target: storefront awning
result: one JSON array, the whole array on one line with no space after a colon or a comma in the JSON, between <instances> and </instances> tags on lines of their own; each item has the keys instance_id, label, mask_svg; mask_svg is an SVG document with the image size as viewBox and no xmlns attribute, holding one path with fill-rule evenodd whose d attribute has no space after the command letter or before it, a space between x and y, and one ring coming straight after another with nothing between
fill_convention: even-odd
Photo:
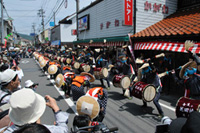
<instances>
[{"instance_id":1,"label":"storefront awning","mask_svg":"<svg viewBox=\"0 0 200 133\"><path fill-rule=\"evenodd\" d=\"M188 52L185 50L185 46L184 43L167 42L161 42L161 41L159 42L138 42L134 44L134 50L156 50L165 51L180 52ZM195 43L194 47L191 47L189 50L198 54L200 54L200 43Z\"/></svg>"},{"instance_id":2,"label":"storefront awning","mask_svg":"<svg viewBox=\"0 0 200 133\"><path fill-rule=\"evenodd\" d=\"M127 36L123 37L118 37L106 38L92 39L80 40L72 42L75 44L86 46L122 46L126 43L123 42L127 42L129 41L129 37Z\"/></svg>"},{"instance_id":3,"label":"storefront awning","mask_svg":"<svg viewBox=\"0 0 200 133\"><path fill-rule=\"evenodd\" d=\"M79 45L88 46L123 46L124 44L124 42L111 42L103 43L99 42L97 43L82 43Z\"/></svg>"}]
</instances>

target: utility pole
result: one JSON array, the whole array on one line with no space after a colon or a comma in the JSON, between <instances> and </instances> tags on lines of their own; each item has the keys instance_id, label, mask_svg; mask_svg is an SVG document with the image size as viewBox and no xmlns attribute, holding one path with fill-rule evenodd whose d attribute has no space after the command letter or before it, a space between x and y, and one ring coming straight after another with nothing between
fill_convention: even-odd
<instances>
[{"instance_id":1,"label":"utility pole","mask_svg":"<svg viewBox=\"0 0 200 133\"><path fill-rule=\"evenodd\" d=\"M43 27L43 30L42 39L45 40L44 31L44 13L45 13L42 8L39 10L37 11L39 11L38 14L39 17L42 17L42 23L41 23Z\"/></svg>"},{"instance_id":2,"label":"utility pole","mask_svg":"<svg viewBox=\"0 0 200 133\"><path fill-rule=\"evenodd\" d=\"M33 28L34 36L34 47L36 45L35 34L36 36L35 31L35 23L33 23L32 28Z\"/></svg>"},{"instance_id":3,"label":"utility pole","mask_svg":"<svg viewBox=\"0 0 200 133\"><path fill-rule=\"evenodd\" d=\"M1 43L4 44L4 27L3 14L3 8L4 8L3 4L3 0L1 0ZM0 50L1 52L1 48L0 46Z\"/></svg>"},{"instance_id":4,"label":"utility pole","mask_svg":"<svg viewBox=\"0 0 200 133\"><path fill-rule=\"evenodd\" d=\"M76 0L76 17L77 29L76 28L77 32L77 40L79 40L79 33L78 22L78 18L79 4L79 0Z\"/></svg>"},{"instance_id":5,"label":"utility pole","mask_svg":"<svg viewBox=\"0 0 200 133\"><path fill-rule=\"evenodd\" d=\"M55 11L54 14L54 27L56 24L55 15Z\"/></svg>"}]
</instances>

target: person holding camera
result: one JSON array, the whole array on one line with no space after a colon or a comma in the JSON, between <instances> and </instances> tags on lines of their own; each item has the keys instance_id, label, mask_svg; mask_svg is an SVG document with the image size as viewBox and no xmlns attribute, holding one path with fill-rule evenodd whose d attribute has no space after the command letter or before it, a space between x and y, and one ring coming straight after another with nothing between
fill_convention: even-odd
<instances>
[{"instance_id":1,"label":"person holding camera","mask_svg":"<svg viewBox=\"0 0 200 133\"><path fill-rule=\"evenodd\" d=\"M33 90L29 89L22 89L15 92L11 95L9 103L10 103L9 116L10 120L14 123L12 126L8 126L0 129L0 132L9 133L10 133L18 129L24 125L34 123L39 123L40 125L40 118L44 113L46 106L50 107L53 110L56 122L56 124L54 125L48 125L42 124L46 127L53 133L67 133L68 131L68 125L67 127L69 113L63 112L62 112L58 106L55 99L48 95L45 96L45 98L40 95L34 92ZM45 102L45 99L46 99L47 102Z\"/></svg>"},{"instance_id":2,"label":"person holding camera","mask_svg":"<svg viewBox=\"0 0 200 133\"><path fill-rule=\"evenodd\" d=\"M117 133L115 132L119 129L117 127L113 128L108 128L107 126L100 122L94 121L91 120L90 116L89 116L85 114L81 115L79 115L74 117L73 125L74 129L75 130L71 132L73 133L82 132L97 133L106 133L110 132Z\"/></svg>"}]
</instances>

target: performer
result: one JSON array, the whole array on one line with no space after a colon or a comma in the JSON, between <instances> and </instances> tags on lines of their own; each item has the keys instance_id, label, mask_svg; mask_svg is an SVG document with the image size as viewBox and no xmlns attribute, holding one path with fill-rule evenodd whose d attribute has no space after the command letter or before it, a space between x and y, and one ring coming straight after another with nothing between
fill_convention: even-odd
<instances>
[{"instance_id":1,"label":"performer","mask_svg":"<svg viewBox=\"0 0 200 133\"><path fill-rule=\"evenodd\" d=\"M101 87L95 87L87 91L86 96L91 96L95 98L98 102L100 106L100 110L99 115L93 120L100 122L102 122L104 118L106 113L107 99L108 99L107 92Z\"/></svg>"},{"instance_id":2,"label":"performer","mask_svg":"<svg viewBox=\"0 0 200 133\"><path fill-rule=\"evenodd\" d=\"M71 86L73 101L77 101L81 96L85 95L84 87L87 87L87 91L88 90L90 86L90 82L94 82L95 79L94 78L91 74L83 72L79 75L81 76L75 76L75 77L72 82Z\"/></svg>"},{"instance_id":3,"label":"performer","mask_svg":"<svg viewBox=\"0 0 200 133\"><path fill-rule=\"evenodd\" d=\"M63 66L62 71L62 73L64 77L65 82L61 87L65 94L65 97L68 98L70 97L71 85L72 81L75 76L75 73L71 71L73 71L71 67L67 66Z\"/></svg>"},{"instance_id":4,"label":"performer","mask_svg":"<svg viewBox=\"0 0 200 133\"><path fill-rule=\"evenodd\" d=\"M101 67L101 68L106 67L107 67L108 63L107 65L106 54L104 51L103 54L99 55L97 58L96 64L96 68ZM110 83L108 79L108 77L104 78L105 81L106 79L107 84L107 88L109 91L110 87ZM100 80L101 84L103 87L104 89L105 87L102 77Z\"/></svg>"},{"instance_id":5,"label":"performer","mask_svg":"<svg viewBox=\"0 0 200 133\"><path fill-rule=\"evenodd\" d=\"M135 72L131 64L131 59L127 56L126 52L125 54L121 56L122 68L121 74L122 73L124 75L128 75L128 78L129 76L131 83L132 81L135 77ZM125 90L126 89L128 88L126 88L122 88L123 94L124 96ZM130 96L129 99L132 99Z\"/></svg>"},{"instance_id":6,"label":"performer","mask_svg":"<svg viewBox=\"0 0 200 133\"><path fill-rule=\"evenodd\" d=\"M160 79L157 73L157 70L153 64L152 64L150 59L148 59L144 61L149 63L148 64L146 63L139 69L142 69L142 77L141 81L146 83L149 84L153 84L156 88L156 95L153 101L153 102L157 109L159 113L159 117L163 117L164 115L163 111L158 101L159 101L160 95L161 90L162 92L162 87ZM143 102L143 106L141 107L147 107L147 104L144 100Z\"/></svg>"},{"instance_id":7,"label":"performer","mask_svg":"<svg viewBox=\"0 0 200 133\"><path fill-rule=\"evenodd\" d=\"M186 88L185 89L185 94L184 96L189 98L189 97L191 98L200 100L200 75L199 75L195 73L199 73L200 59L197 55L189 50L190 47L195 45L194 44L194 43L190 41L186 41L185 44L185 48L188 52L190 56L190 58L194 60L195 61L190 61L183 66L179 74L179 77L184 80L180 80L175 76L175 72L173 69L172 73L173 77L174 78L176 83L182 87Z\"/></svg>"}]
</instances>

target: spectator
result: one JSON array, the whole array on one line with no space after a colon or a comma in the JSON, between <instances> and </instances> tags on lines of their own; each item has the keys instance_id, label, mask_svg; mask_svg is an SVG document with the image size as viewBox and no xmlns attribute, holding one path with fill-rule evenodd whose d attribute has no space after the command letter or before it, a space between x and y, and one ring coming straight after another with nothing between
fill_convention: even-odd
<instances>
[{"instance_id":1,"label":"spectator","mask_svg":"<svg viewBox=\"0 0 200 133\"><path fill-rule=\"evenodd\" d=\"M40 118L43 114L45 110L46 106L46 105L50 107L53 111L55 115L56 123L56 125L43 125L46 127L53 133L67 133L68 131L67 123L68 121L68 114L65 112L61 112L55 100L51 97L47 95L46 95L44 100L44 98L42 96L34 92L33 90L29 89L22 89L18 91L17 91L11 95L10 102L9 100L10 104L9 116L11 120L14 124L12 126L5 128L0 129L0 131L4 131L4 133L10 133L16 130L21 126L32 123L40 123ZM48 102L46 103L45 104L45 100L46 99Z\"/></svg>"},{"instance_id":2,"label":"spectator","mask_svg":"<svg viewBox=\"0 0 200 133\"><path fill-rule=\"evenodd\" d=\"M2 88L1 87L0 94L0 103L8 103L10 98L11 93L17 89L20 84L18 76L16 72L11 69L8 69L6 70L0 74L0 80Z\"/></svg>"},{"instance_id":3,"label":"spectator","mask_svg":"<svg viewBox=\"0 0 200 133\"><path fill-rule=\"evenodd\" d=\"M37 88L39 84L37 83L32 82L31 80L27 80L26 82L25 80L25 88L30 88L34 91L36 91Z\"/></svg>"},{"instance_id":4,"label":"spectator","mask_svg":"<svg viewBox=\"0 0 200 133\"><path fill-rule=\"evenodd\" d=\"M43 125L35 123L31 123L33 124L27 124L21 127L17 130L16 130L12 133L51 133L48 128Z\"/></svg>"}]
</instances>

